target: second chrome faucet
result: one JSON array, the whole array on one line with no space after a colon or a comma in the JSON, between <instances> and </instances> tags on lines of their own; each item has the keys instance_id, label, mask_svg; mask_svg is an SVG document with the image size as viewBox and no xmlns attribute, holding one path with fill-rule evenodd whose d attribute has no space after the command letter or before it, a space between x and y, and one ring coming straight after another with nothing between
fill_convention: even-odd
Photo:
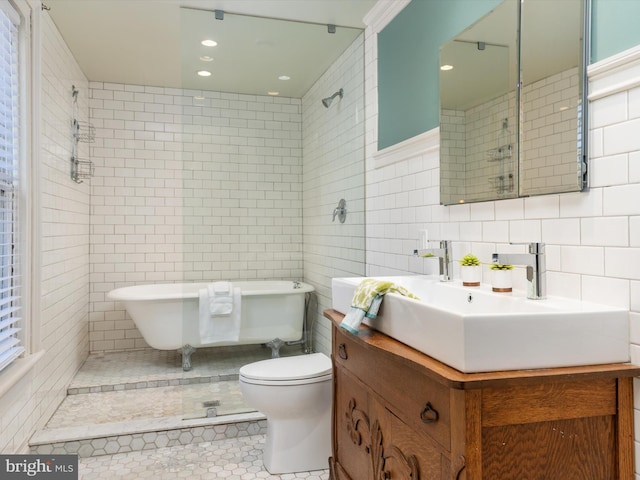
<instances>
[{"instance_id":1,"label":"second chrome faucet","mask_svg":"<svg viewBox=\"0 0 640 480\"><path fill-rule=\"evenodd\" d=\"M522 254L493 253L492 258L492 263L526 266L526 272L528 288L527 291L527 298L532 299L544 299L546 296L546 275L545 244L536 242L527 244L528 249L528 253Z\"/></svg>"}]
</instances>

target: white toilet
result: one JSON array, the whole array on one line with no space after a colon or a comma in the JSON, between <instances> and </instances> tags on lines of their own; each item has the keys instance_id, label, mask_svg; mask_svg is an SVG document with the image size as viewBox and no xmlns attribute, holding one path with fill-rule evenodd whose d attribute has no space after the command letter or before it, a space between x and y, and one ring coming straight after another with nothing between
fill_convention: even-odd
<instances>
[{"instance_id":1,"label":"white toilet","mask_svg":"<svg viewBox=\"0 0 640 480\"><path fill-rule=\"evenodd\" d=\"M246 402L267 417L267 431L263 462L265 467L270 474L277 474L328 469L328 459L331 454L331 424L332 370L331 360L325 354L315 353L313 354L278 358L255 362L241 367L239 373L240 388Z\"/></svg>"}]
</instances>

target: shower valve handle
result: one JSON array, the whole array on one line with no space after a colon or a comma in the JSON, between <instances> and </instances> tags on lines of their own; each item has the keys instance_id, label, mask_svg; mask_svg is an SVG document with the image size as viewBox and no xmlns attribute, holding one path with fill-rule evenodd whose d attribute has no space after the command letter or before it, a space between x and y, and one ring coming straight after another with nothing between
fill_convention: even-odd
<instances>
[{"instance_id":1,"label":"shower valve handle","mask_svg":"<svg viewBox=\"0 0 640 480\"><path fill-rule=\"evenodd\" d=\"M346 212L347 214L346 206L346 202L343 198L339 202L338 206L334 209L333 213L332 222L334 222L337 216L340 222L340 223L344 223L346 219Z\"/></svg>"}]
</instances>

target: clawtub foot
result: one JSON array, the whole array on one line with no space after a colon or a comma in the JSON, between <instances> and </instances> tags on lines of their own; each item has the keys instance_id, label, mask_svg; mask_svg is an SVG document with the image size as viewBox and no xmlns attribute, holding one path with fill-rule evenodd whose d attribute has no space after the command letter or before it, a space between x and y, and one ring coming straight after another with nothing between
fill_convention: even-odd
<instances>
[{"instance_id":1,"label":"clawtub foot","mask_svg":"<svg viewBox=\"0 0 640 480\"><path fill-rule=\"evenodd\" d=\"M191 355L197 350L190 345L186 344L182 348L178 350L182 355L182 363L183 371L190 371L192 367L191 366Z\"/></svg>"},{"instance_id":2,"label":"clawtub foot","mask_svg":"<svg viewBox=\"0 0 640 480\"><path fill-rule=\"evenodd\" d=\"M285 342L279 338L276 338L264 344L272 350L272 358L277 358L280 356L279 353L280 348L285 344Z\"/></svg>"}]
</instances>

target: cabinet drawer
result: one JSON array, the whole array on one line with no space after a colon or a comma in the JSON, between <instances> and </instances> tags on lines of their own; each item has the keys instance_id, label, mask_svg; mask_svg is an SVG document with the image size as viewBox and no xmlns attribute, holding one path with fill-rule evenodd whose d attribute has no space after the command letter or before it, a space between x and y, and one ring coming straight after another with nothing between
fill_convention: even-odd
<instances>
[{"instance_id":1,"label":"cabinet drawer","mask_svg":"<svg viewBox=\"0 0 640 480\"><path fill-rule=\"evenodd\" d=\"M432 438L449 452L450 450L450 421L449 392L448 388L432 380L419 372L396 360L390 355L382 357L379 351L372 347L361 344L355 336L334 327L333 350L335 362L355 375L375 393L379 400L406 424L414 426L417 431Z\"/></svg>"},{"instance_id":2,"label":"cabinet drawer","mask_svg":"<svg viewBox=\"0 0 640 480\"><path fill-rule=\"evenodd\" d=\"M384 469L390 479L411 479L415 478L424 479L440 479L451 478L449 459L431 442L419 440L413 430L392 414L387 413L387 427L383 435L385 439L384 444Z\"/></svg>"}]
</instances>

